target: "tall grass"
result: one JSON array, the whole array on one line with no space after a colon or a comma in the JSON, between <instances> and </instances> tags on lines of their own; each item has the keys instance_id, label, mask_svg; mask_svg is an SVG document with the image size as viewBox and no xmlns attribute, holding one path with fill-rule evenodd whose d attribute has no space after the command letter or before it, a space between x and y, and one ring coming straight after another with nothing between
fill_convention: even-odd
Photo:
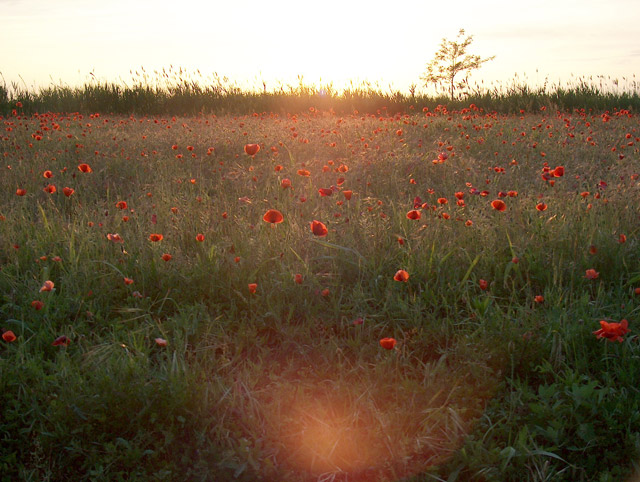
<instances>
[{"instance_id":1,"label":"tall grass","mask_svg":"<svg viewBox=\"0 0 640 482\"><path fill-rule=\"evenodd\" d=\"M83 85L76 87L57 85L41 88L29 88L16 83L0 85L0 114L9 115L17 102L22 102L24 113L47 112L66 112L150 115L247 114L257 112L302 113L311 108L340 114L388 112L405 112L418 107L433 110L439 105L445 105L451 110L459 110L473 103L484 110L502 113L534 112L544 108L569 112L578 109L597 111L624 109L637 112L640 106L639 87L635 79L585 78L572 79L565 84L558 83L551 85L546 81L541 86L533 86L525 79L516 78L504 83L464 85L453 102L445 93L420 92L413 86L408 93L391 88L385 90L378 85L365 82L350 85L343 89L335 89L332 84L320 85L307 84L302 77L294 86L281 84L268 88L263 81L263 89L244 87L216 74L206 77L198 72L191 73L178 69L169 68L151 76L143 70L132 74L132 80L117 82L101 81L94 77Z\"/></svg>"}]
</instances>

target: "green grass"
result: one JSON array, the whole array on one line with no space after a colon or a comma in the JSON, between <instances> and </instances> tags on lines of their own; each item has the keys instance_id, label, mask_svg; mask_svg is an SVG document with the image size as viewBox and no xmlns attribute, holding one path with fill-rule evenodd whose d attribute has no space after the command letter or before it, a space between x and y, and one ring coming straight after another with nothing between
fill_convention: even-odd
<instances>
[{"instance_id":1,"label":"green grass","mask_svg":"<svg viewBox=\"0 0 640 482\"><path fill-rule=\"evenodd\" d=\"M638 311L640 277L638 225L640 157L637 118L628 112L538 110L509 115L470 109L423 113L421 104L401 115L314 112L294 94L298 114L165 116L151 108L143 116L11 113L3 119L0 221L0 329L14 331L17 340L0 342L0 472L3 480L621 480L636 471L640 449ZM600 319L615 322L625 318L631 330L620 344L595 338ZM542 179L544 163L566 169L552 184ZM281 210L285 221L272 226L261 219L268 208ZM314 219L327 224L328 236L314 237L309 226ZM489 202L510 191L504 213L493 210ZM419 195L421 220L405 217ZM37 96L22 101L27 112L40 111ZM385 351L378 342L386 336L398 340L395 349ZM262 146L253 159L243 152L247 142ZM392 279L400 268L410 273L406 284ZM61 334L70 338L69 346L51 346ZM267 112L242 99L245 112ZM121 113L106 97L108 85L95 95ZM317 189L336 186L333 195L321 198ZM92 105L71 110L61 103L59 111L95 111ZM54 282L54 290L39 292L46 279ZM584 277L588 268L600 273L596 280ZM148 240L152 232L164 235L159 243ZM56 194L42 191L47 184L56 184ZM41 311L31 307L34 299L45 303ZM138 112L136 99L123 112ZM463 192L464 205L456 205L456 192ZM432 162L443 152L449 155L443 163ZM92 172L80 172L80 163L90 164ZM291 179L292 188L281 188L283 178ZM153 92L148 105L162 100ZM107 239L118 232L123 243Z\"/></svg>"}]
</instances>

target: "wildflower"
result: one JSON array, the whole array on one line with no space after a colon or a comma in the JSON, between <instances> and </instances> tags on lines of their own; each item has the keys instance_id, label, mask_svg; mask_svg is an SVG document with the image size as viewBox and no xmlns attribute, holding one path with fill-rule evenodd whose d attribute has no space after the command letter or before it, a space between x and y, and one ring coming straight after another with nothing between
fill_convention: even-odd
<instances>
[{"instance_id":1,"label":"wildflower","mask_svg":"<svg viewBox=\"0 0 640 482\"><path fill-rule=\"evenodd\" d=\"M346 200L350 200L352 198L352 194L353 194L351 190L345 190L344 189L343 194Z\"/></svg>"},{"instance_id":2,"label":"wildflower","mask_svg":"<svg viewBox=\"0 0 640 482\"><path fill-rule=\"evenodd\" d=\"M153 233L149 235L149 240L152 242L158 242L163 240L163 234Z\"/></svg>"},{"instance_id":3,"label":"wildflower","mask_svg":"<svg viewBox=\"0 0 640 482\"><path fill-rule=\"evenodd\" d=\"M302 284L303 282L303 278L302 274L298 273L294 275L294 280L296 284Z\"/></svg>"},{"instance_id":4,"label":"wildflower","mask_svg":"<svg viewBox=\"0 0 640 482\"><path fill-rule=\"evenodd\" d=\"M130 285L134 283L134 280L126 277L125 276L123 280L125 285Z\"/></svg>"},{"instance_id":5,"label":"wildflower","mask_svg":"<svg viewBox=\"0 0 640 482\"><path fill-rule=\"evenodd\" d=\"M199 233L198 235L197 233L196 240L198 242L203 242L205 240L205 236L201 233Z\"/></svg>"},{"instance_id":6,"label":"wildflower","mask_svg":"<svg viewBox=\"0 0 640 482\"><path fill-rule=\"evenodd\" d=\"M157 345L163 347L167 346L168 341L162 338L158 337L154 339L154 340Z\"/></svg>"},{"instance_id":7,"label":"wildflower","mask_svg":"<svg viewBox=\"0 0 640 482\"><path fill-rule=\"evenodd\" d=\"M409 274L407 271L400 269L395 274L393 278L396 281L403 282L407 282L409 278Z\"/></svg>"},{"instance_id":8,"label":"wildflower","mask_svg":"<svg viewBox=\"0 0 640 482\"><path fill-rule=\"evenodd\" d=\"M247 144L244 146L244 150L247 155L254 156L260 149L260 148L259 144Z\"/></svg>"},{"instance_id":9,"label":"wildflower","mask_svg":"<svg viewBox=\"0 0 640 482\"><path fill-rule=\"evenodd\" d=\"M600 323L601 328L593 332L598 339L605 338L610 341L614 341L623 342L623 336L630 331L628 328L628 322L625 318L618 323L611 323L601 320Z\"/></svg>"},{"instance_id":10,"label":"wildflower","mask_svg":"<svg viewBox=\"0 0 640 482\"><path fill-rule=\"evenodd\" d=\"M328 234L328 230L325 224L319 221L315 220L311 223L311 230L315 236L323 237Z\"/></svg>"},{"instance_id":11,"label":"wildflower","mask_svg":"<svg viewBox=\"0 0 640 482\"><path fill-rule=\"evenodd\" d=\"M43 173L43 177L48 179L53 177L53 175L52 171L48 170L45 170Z\"/></svg>"},{"instance_id":12,"label":"wildflower","mask_svg":"<svg viewBox=\"0 0 640 482\"><path fill-rule=\"evenodd\" d=\"M625 243L627 239L625 234L620 233L622 234L619 235L618 242L621 244Z\"/></svg>"},{"instance_id":13,"label":"wildflower","mask_svg":"<svg viewBox=\"0 0 640 482\"><path fill-rule=\"evenodd\" d=\"M421 212L415 209L408 212L407 211L406 217L411 220L419 220L421 217Z\"/></svg>"},{"instance_id":14,"label":"wildflower","mask_svg":"<svg viewBox=\"0 0 640 482\"><path fill-rule=\"evenodd\" d=\"M52 342L52 346L61 346L66 347L70 343L70 339L66 336L62 335L58 337Z\"/></svg>"},{"instance_id":15,"label":"wildflower","mask_svg":"<svg viewBox=\"0 0 640 482\"><path fill-rule=\"evenodd\" d=\"M598 278L599 274L595 269L587 269L586 271L585 278L590 279L594 279Z\"/></svg>"},{"instance_id":16,"label":"wildflower","mask_svg":"<svg viewBox=\"0 0 640 482\"><path fill-rule=\"evenodd\" d=\"M249 283L248 285L248 289L251 294L255 294L257 290L257 283Z\"/></svg>"},{"instance_id":17,"label":"wildflower","mask_svg":"<svg viewBox=\"0 0 640 482\"><path fill-rule=\"evenodd\" d=\"M562 166L557 166L554 170L549 173L555 177L562 177L564 174L564 167Z\"/></svg>"},{"instance_id":18,"label":"wildflower","mask_svg":"<svg viewBox=\"0 0 640 482\"><path fill-rule=\"evenodd\" d=\"M115 234L108 233L107 235L107 239L115 243L124 243L124 241L122 237L117 233L113 233Z\"/></svg>"},{"instance_id":19,"label":"wildflower","mask_svg":"<svg viewBox=\"0 0 640 482\"><path fill-rule=\"evenodd\" d=\"M536 209L541 212L546 210L547 209L547 205L545 203L541 202L536 205Z\"/></svg>"},{"instance_id":20,"label":"wildflower","mask_svg":"<svg viewBox=\"0 0 640 482\"><path fill-rule=\"evenodd\" d=\"M56 192L57 190L55 185L51 184L49 184L44 188L42 189L46 192L50 194L52 194Z\"/></svg>"},{"instance_id":21,"label":"wildflower","mask_svg":"<svg viewBox=\"0 0 640 482\"><path fill-rule=\"evenodd\" d=\"M126 201L118 201L116 204L116 206L117 208L122 210L127 209L128 206Z\"/></svg>"},{"instance_id":22,"label":"wildflower","mask_svg":"<svg viewBox=\"0 0 640 482\"><path fill-rule=\"evenodd\" d=\"M303 169L301 169L297 171L297 174L304 177L309 177L310 175L310 171Z\"/></svg>"},{"instance_id":23,"label":"wildflower","mask_svg":"<svg viewBox=\"0 0 640 482\"><path fill-rule=\"evenodd\" d=\"M290 179L286 178L283 178L281 182L281 186L283 189L290 188L291 188L292 184Z\"/></svg>"},{"instance_id":24,"label":"wildflower","mask_svg":"<svg viewBox=\"0 0 640 482\"><path fill-rule=\"evenodd\" d=\"M330 295L330 290L326 288L321 291L321 295L326 298Z\"/></svg>"},{"instance_id":25,"label":"wildflower","mask_svg":"<svg viewBox=\"0 0 640 482\"><path fill-rule=\"evenodd\" d=\"M536 295L534 298L534 300L535 302L540 304L544 302L544 297L540 295Z\"/></svg>"},{"instance_id":26,"label":"wildflower","mask_svg":"<svg viewBox=\"0 0 640 482\"><path fill-rule=\"evenodd\" d=\"M44 304L42 301L38 300L35 300L31 302L31 306L37 311L41 310L44 306Z\"/></svg>"},{"instance_id":27,"label":"wildflower","mask_svg":"<svg viewBox=\"0 0 640 482\"><path fill-rule=\"evenodd\" d=\"M26 194L26 190L21 188L18 188L16 191L16 195L19 196L25 196Z\"/></svg>"},{"instance_id":28,"label":"wildflower","mask_svg":"<svg viewBox=\"0 0 640 482\"><path fill-rule=\"evenodd\" d=\"M48 280L46 280L43 285L40 289L39 291L42 292L46 291L48 292L52 291L54 287L54 283L52 281Z\"/></svg>"},{"instance_id":29,"label":"wildflower","mask_svg":"<svg viewBox=\"0 0 640 482\"><path fill-rule=\"evenodd\" d=\"M487 290L488 286L488 282L486 280L482 279L479 280L479 285L480 289L484 291Z\"/></svg>"},{"instance_id":30,"label":"wildflower","mask_svg":"<svg viewBox=\"0 0 640 482\"><path fill-rule=\"evenodd\" d=\"M17 337L16 336L13 331L9 330L2 334L2 339L6 342L10 343L16 340Z\"/></svg>"},{"instance_id":31,"label":"wildflower","mask_svg":"<svg viewBox=\"0 0 640 482\"><path fill-rule=\"evenodd\" d=\"M92 172L92 168L86 163L82 163L78 165L78 169L82 172L84 173L88 173Z\"/></svg>"},{"instance_id":32,"label":"wildflower","mask_svg":"<svg viewBox=\"0 0 640 482\"><path fill-rule=\"evenodd\" d=\"M333 193L332 189L326 188L319 188L318 191L319 193L322 197L331 196Z\"/></svg>"},{"instance_id":33,"label":"wildflower","mask_svg":"<svg viewBox=\"0 0 640 482\"><path fill-rule=\"evenodd\" d=\"M275 209L270 209L264 214L263 219L263 221L274 224L278 224L283 222L283 216L281 212Z\"/></svg>"},{"instance_id":34,"label":"wildflower","mask_svg":"<svg viewBox=\"0 0 640 482\"><path fill-rule=\"evenodd\" d=\"M163 253L161 257L163 261L167 262L171 260L172 259L172 255L167 253Z\"/></svg>"},{"instance_id":35,"label":"wildflower","mask_svg":"<svg viewBox=\"0 0 640 482\"><path fill-rule=\"evenodd\" d=\"M65 187L63 189L64 196L69 197L74 194L75 190L73 188Z\"/></svg>"},{"instance_id":36,"label":"wildflower","mask_svg":"<svg viewBox=\"0 0 640 482\"><path fill-rule=\"evenodd\" d=\"M496 210L500 212L502 212L506 210L506 205L503 200L497 199L491 202L491 207Z\"/></svg>"},{"instance_id":37,"label":"wildflower","mask_svg":"<svg viewBox=\"0 0 640 482\"><path fill-rule=\"evenodd\" d=\"M385 337L387 338L382 338L380 341L380 345L385 349L389 350L393 349L396 345L396 343L397 343L395 339L390 337Z\"/></svg>"}]
</instances>

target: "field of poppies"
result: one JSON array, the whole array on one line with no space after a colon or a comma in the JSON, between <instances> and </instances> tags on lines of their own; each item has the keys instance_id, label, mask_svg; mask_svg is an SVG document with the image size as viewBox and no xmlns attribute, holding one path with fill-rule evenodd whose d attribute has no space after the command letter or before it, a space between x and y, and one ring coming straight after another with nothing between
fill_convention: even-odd
<instances>
[{"instance_id":1,"label":"field of poppies","mask_svg":"<svg viewBox=\"0 0 640 482\"><path fill-rule=\"evenodd\" d=\"M625 110L560 112L544 107L507 115L469 106L453 111L412 105L404 111L340 114L310 106L300 114L198 115L191 116L25 113L21 101L2 120L0 151L0 480L448 480L623 481L637 470L640 457L640 129L637 116Z\"/></svg>"}]
</instances>

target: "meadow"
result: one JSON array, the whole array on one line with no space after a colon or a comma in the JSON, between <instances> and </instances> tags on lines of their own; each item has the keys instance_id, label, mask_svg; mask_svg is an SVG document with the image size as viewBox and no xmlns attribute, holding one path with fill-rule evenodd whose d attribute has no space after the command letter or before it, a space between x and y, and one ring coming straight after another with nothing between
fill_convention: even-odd
<instances>
[{"instance_id":1,"label":"meadow","mask_svg":"<svg viewBox=\"0 0 640 482\"><path fill-rule=\"evenodd\" d=\"M58 90L53 105L23 91L19 97L5 96L1 132L0 226L0 480L221 480L478 481L625 480L637 472L640 455L640 352L637 323L640 304L640 130L636 114L626 108L563 108L546 98L499 110L470 102L451 106L416 102L377 97L355 112L351 98L336 109L323 108L302 95L291 97L297 109L213 113L176 109L171 112L62 109L63 94Z\"/></svg>"}]
</instances>

